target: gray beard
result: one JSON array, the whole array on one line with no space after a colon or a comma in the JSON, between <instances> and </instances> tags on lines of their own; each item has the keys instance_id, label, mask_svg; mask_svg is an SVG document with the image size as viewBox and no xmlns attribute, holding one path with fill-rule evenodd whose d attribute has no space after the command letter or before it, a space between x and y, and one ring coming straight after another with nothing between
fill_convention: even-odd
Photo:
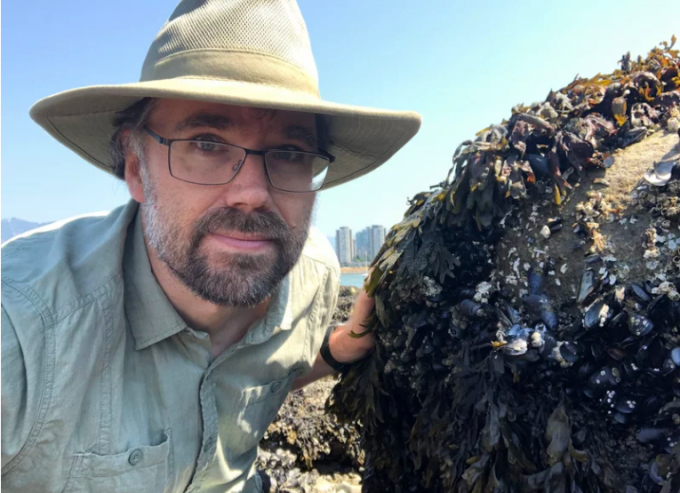
<instances>
[{"instance_id":1,"label":"gray beard","mask_svg":"<svg viewBox=\"0 0 680 493\"><path fill-rule=\"evenodd\" d=\"M236 307L252 307L261 303L275 291L281 282L299 259L307 237L311 220L312 209L305 211L301 225L293 231L275 212L269 211L246 214L235 208L223 208L211 211L197 220L189 239L180 227L172 222L170 214L157 204L157 198L148 176L143 176L145 201L140 205L148 244L176 278L200 298L218 305ZM275 248L275 255L257 255L224 253L213 258L214 266L210 262L208 256L199 252L202 239L209 233L226 231L265 235L272 240Z\"/></svg>"}]
</instances>

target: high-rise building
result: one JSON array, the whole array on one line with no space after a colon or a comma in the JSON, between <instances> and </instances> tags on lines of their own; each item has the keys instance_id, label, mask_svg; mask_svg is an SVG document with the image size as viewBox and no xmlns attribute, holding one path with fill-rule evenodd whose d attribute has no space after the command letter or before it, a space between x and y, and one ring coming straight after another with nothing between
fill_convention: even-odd
<instances>
[{"instance_id":1,"label":"high-rise building","mask_svg":"<svg viewBox=\"0 0 680 493\"><path fill-rule=\"evenodd\" d=\"M377 254L384 242L386 232L384 227L379 225L372 225L374 226L369 226L357 233L356 238L356 247L355 251L356 256L365 258L370 262Z\"/></svg>"},{"instance_id":2,"label":"high-rise building","mask_svg":"<svg viewBox=\"0 0 680 493\"><path fill-rule=\"evenodd\" d=\"M354 257L352 232L350 228L343 226L336 231L336 252L341 265L349 265Z\"/></svg>"},{"instance_id":3,"label":"high-rise building","mask_svg":"<svg viewBox=\"0 0 680 493\"><path fill-rule=\"evenodd\" d=\"M368 261L372 260L372 257L370 256L369 243L370 231L370 227L357 232L356 237L356 256L364 258Z\"/></svg>"},{"instance_id":4,"label":"high-rise building","mask_svg":"<svg viewBox=\"0 0 680 493\"><path fill-rule=\"evenodd\" d=\"M370 227L369 240L369 256L372 260L377 254L384 242L386 233L384 227L380 225L374 225Z\"/></svg>"}]
</instances>

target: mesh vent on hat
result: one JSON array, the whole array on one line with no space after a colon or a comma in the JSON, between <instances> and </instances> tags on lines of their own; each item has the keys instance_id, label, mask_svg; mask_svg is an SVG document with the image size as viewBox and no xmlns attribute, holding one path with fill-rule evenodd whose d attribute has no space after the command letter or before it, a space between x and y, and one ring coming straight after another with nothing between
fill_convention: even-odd
<instances>
[{"instance_id":1,"label":"mesh vent on hat","mask_svg":"<svg viewBox=\"0 0 680 493\"><path fill-rule=\"evenodd\" d=\"M177 7L152 43L144 63L142 73L149 71L156 63L169 56L189 50L218 50L254 53L276 57L300 68L316 81L318 81L317 69L313 58L307 29L296 1L272 0L184 0Z\"/></svg>"}]
</instances>

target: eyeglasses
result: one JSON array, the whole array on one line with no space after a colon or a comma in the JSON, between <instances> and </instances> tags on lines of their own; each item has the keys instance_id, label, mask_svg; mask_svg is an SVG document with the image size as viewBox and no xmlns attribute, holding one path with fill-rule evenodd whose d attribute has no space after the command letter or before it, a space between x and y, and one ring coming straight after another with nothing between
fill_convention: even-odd
<instances>
[{"instance_id":1,"label":"eyeglasses","mask_svg":"<svg viewBox=\"0 0 680 493\"><path fill-rule=\"evenodd\" d=\"M243 165L249 154L263 156L266 175L272 187L278 190L296 193L313 192L322 188L330 164L334 162L335 157L320 149L318 153L275 149L261 151L249 149L234 145L205 140L183 139L165 139L144 125L144 130L159 143L169 147L168 164L170 175L179 180L200 185L223 185L232 181Z\"/></svg>"}]
</instances>

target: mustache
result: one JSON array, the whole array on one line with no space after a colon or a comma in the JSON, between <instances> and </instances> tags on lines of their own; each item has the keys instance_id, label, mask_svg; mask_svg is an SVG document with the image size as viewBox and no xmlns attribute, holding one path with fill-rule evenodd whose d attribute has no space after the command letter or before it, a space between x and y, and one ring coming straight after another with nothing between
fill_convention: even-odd
<instances>
[{"instance_id":1,"label":"mustache","mask_svg":"<svg viewBox=\"0 0 680 493\"><path fill-rule=\"evenodd\" d=\"M271 211L255 212L248 214L234 208L228 207L214 210L199 219L196 224L193 241L195 246L207 234L216 232L235 231L245 234L260 234L279 243L288 241L292 234L287 224L275 213Z\"/></svg>"}]
</instances>

